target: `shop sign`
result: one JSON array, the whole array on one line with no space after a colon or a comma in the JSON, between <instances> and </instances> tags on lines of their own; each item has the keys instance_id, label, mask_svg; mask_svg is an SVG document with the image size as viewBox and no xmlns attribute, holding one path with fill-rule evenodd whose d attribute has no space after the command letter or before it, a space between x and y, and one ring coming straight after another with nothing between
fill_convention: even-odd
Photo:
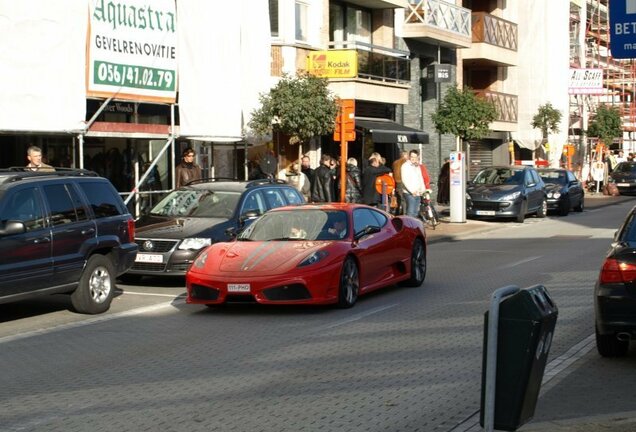
<instances>
[{"instance_id":1,"label":"shop sign","mask_svg":"<svg viewBox=\"0 0 636 432\"><path fill-rule=\"evenodd\" d=\"M313 75L325 78L350 78L357 77L358 72L357 68L358 62L356 50L329 50L327 51L319 51L311 52L307 57L307 71Z\"/></svg>"},{"instance_id":2,"label":"shop sign","mask_svg":"<svg viewBox=\"0 0 636 432\"><path fill-rule=\"evenodd\" d=\"M177 81L177 17L175 0L154 0L150 3L145 0L89 0L89 27L87 39L87 95L106 98L115 95L120 99L131 99L136 101L163 102L173 103L176 99Z\"/></svg>"},{"instance_id":3,"label":"shop sign","mask_svg":"<svg viewBox=\"0 0 636 432\"><path fill-rule=\"evenodd\" d=\"M571 68L570 72L568 94L604 94L603 83L603 70L599 68Z\"/></svg>"}]
</instances>

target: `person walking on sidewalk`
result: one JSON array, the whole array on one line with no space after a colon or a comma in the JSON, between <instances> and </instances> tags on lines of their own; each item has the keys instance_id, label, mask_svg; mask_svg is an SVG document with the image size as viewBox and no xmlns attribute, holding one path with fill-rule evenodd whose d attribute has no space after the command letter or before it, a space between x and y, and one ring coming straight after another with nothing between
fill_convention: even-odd
<instances>
[{"instance_id":1,"label":"person walking on sidewalk","mask_svg":"<svg viewBox=\"0 0 636 432\"><path fill-rule=\"evenodd\" d=\"M406 213L408 216L417 217L420 205L422 194L425 192L426 188L419 162L419 153L416 149L409 152L409 162L404 163L401 168L401 176L406 204Z\"/></svg>"},{"instance_id":2,"label":"person walking on sidewalk","mask_svg":"<svg viewBox=\"0 0 636 432\"><path fill-rule=\"evenodd\" d=\"M396 184L395 191L398 205L395 210L395 214L400 215L405 214L406 206L404 200L403 189L401 177L401 166L409 160L409 152L405 150L401 152L401 157L393 162L392 168L394 179Z\"/></svg>"},{"instance_id":3,"label":"person walking on sidewalk","mask_svg":"<svg viewBox=\"0 0 636 432\"><path fill-rule=\"evenodd\" d=\"M175 188L179 188L194 180L200 180L202 177L202 168L195 163L195 152L190 146L182 152L182 162L176 167L175 176Z\"/></svg>"}]
</instances>

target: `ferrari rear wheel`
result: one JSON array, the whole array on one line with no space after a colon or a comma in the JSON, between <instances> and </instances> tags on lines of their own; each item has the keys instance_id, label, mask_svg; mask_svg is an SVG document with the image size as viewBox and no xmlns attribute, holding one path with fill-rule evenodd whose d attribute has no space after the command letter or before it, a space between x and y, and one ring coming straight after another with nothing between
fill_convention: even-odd
<instances>
[{"instance_id":1,"label":"ferrari rear wheel","mask_svg":"<svg viewBox=\"0 0 636 432\"><path fill-rule=\"evenodd\" d=\"M353 258L349 257L345 261L342 268L340 279L338 302L338 307L343 308L351 308L356 303L359 292L359 273L358 268Z\"/></svg>"},{"instance_id":2,"label":"ferrari rear wheel","mask_svg":"<svg viewBox=\"0 0 636 432\"><path fill-rule=\"evenodd\" d=\"M413 244L411 259L411 277L404 284L407 286L417 287L421 286L425 279L427 267L426 253L425 250L424 245L421 239L416 239Z\"/></svg>"}]
</instances>

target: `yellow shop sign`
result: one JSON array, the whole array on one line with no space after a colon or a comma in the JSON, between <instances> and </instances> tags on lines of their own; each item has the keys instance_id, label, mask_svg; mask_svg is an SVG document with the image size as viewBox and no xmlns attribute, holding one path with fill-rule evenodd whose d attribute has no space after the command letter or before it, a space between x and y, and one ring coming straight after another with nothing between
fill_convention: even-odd
<instances>
[{"instance_id":1,"label":"yellow shop sign","mask_svg":"<svg viewBox=\"0 0 636 432\"><path fill-rule=\"evenodd\" d=\"M316 76L327 78L351 78L357 76L357 52L354 50L330 50L328 51L315 51L310 53L307 57L307 71Z\"/></svg>"}]
</instances>

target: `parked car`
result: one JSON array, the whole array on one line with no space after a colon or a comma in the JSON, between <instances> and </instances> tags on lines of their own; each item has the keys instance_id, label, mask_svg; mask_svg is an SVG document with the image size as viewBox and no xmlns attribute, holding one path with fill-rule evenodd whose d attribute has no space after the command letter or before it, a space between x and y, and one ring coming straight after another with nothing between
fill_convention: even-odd
<instances>
[{"instance_id":1,"label":"parked car","mask_svg":"<svg viewBox=\"0 0 636 432\"><path fill-rule=\"evenodd\" d=\"M544 168L546 169L537 169L546 186L546 191L548 211L556 211L560 216L567 216L571 209L578 212L582 212L584 208L584 190L582 184L571 171L564 169Z\"/></svg>"},{"instance_id":2,"label":"parked car","mask_svg":"<svg viewBox=\"0 0 636 432\"><path fill-rule=\"evenodd\" d=\"M630 211L617 232L607 253L594 289L596 346L598 351L602 356L609 357L623 356L627 353L630 341L636 334L636 206Z\"/></svg>"},{"instance_id":3,"label":"parked car","mask_svg":"<svg viewBox=\"0 0 636 432\"><path fill-rule=\"evenodd\" d=\"M241 233L235 242L214 244L200 254L186 275L187 303L212 305L232 301L253 301L266 304L336 304L342 308L352 307L359 296L380 288L400 282L410 286L420 286L425 278L427 265L425 232L421 221L408 216L394 216L372 207L356 204L334 203L275 209L265 214Z\"/></svg>"},{"instance_id":4,"label":"parked car","mask_svg":"<svg viewBox=\"0 0 636 432\"><path fill-rule=\"evenodd\" d=\"M632 161L627 161L625 162L620 162L614 169L609 176L610 180L615 183L620 194L631 194L636 192L636 162Z\"/></svg>"},{"instance_id":5,"label":"parked car","mask_svg":"<svg viewBox=\"0 0 636 432\"><path fill-rule=\"evenodd\" d=\"M468 217L513 218L518 222L523 222L527 214L534 213L541 218L545 217L547 213L547 198L543 181L534 167L528 166L493 166L482 169L467 186L467 194L466 213Z\"/></svg>"},{"instance_id":6,"label":"parked car","mask_svg":"<svg viewBox=\"0 0 636 432\"><path fill-rule=\"evenodd\" d=\"M46 294L70 293L72 305L77 312L95 314L108 310L116 288L115 278L132 266L138 249L134 241L134 220L115 189L109 181L90 171L78 170L59 170L52 172L33 172L15 169L0 170L0 303L7 303Z\"/></svg>"},{"instance_id":7,"label":"parked car","mask_svg":"<svg viewBox=\"0 0 636 432\"><path fill-rule=\"evenodd\" d=\"M143 276L184 276L188 268L202 249L216 242L231 240L239 230L243 228L260 215L271 209L292 204L301 204L305 202L303 196L292 186L281 180L256 180L251 182L205 179L187 185L171 192L147 213L137 220L135 241L139 246L139 252L132 268L121 279L126 282L136 282Z\"/></svg>"}]
</instances>

